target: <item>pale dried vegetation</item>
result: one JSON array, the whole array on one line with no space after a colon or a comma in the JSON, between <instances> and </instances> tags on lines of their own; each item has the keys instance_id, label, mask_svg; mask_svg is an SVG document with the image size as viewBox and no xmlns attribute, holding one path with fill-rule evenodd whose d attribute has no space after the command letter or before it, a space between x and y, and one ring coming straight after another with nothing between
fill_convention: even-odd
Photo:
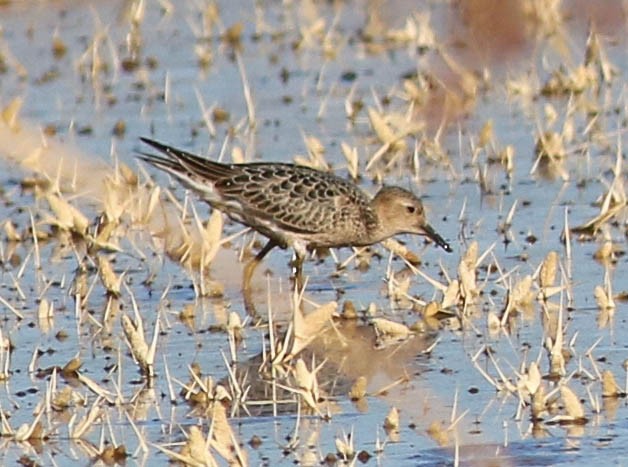
<instances>
[{"instance_id":1,"label":"pale dried vegetation","mask_svg":"<svg viewBox=\"0 0 628 467\"><path fill-rule=\"evenodd\" d=\"M68 438L87 458L110 465L159 451L185 465L247 465L257 442L240 440L232 417L294 415L295 429L282 450L302 463L367 460L400 439L414 407L391 407L368 441L338 428L334 447L299 437L305 415L332 421L350 399L359 411L368 411L368 402L408 383L413 375L399 374L384 383L370 380L382 358L403 360L438 352L443 334L478 336L460 352L486 385L494 388L496 401L514 401L514 413L502 416L531 422L523 436L538 436L557 424L578 435L589 420L606 411L610 419L628 388L620 386L600 344L613 339L602 334L592 345L579 343L593 329L614 331L616 315L626 300L626 284L614 291L614 276L625 275L628 202L625 186L626 88L617 82L623 71L609 59L609 40L591 25L583 50L573 51L560 0L530 0L517 3L524 36L535 48L549 50L499 83L487 67L475 67L446 40L429 10L410 13L397 29L387 27L377 6L367 12L358 37L346 37L338 24L348 12L340 6L333 16L319 2L305 1L294 7L295 32L282 31L263 19L263 7L257 6L256 40L265 35L287 43L294 53L323 61L317 88L317 118L328 117L327 103L340 95L323 70L350 46L374 57L406 52L416 59L418 69L397 81L357 92L359 77L334 111L343 111L353 139L339 142L339 159L328 160L330 150L312 129L301 134L306 154L293 157L296 162L327 171L342 165L353 180L382 182L402 173L423 187L424 176L448 178L454 192L461 182L472 183L488 201L519 177L596 185L599 197L572 226L573 209L556 207L564 200L553 200L553 219L560 219L560 240L548 248L538 222L526 221L528 199L501 200L495 229L480 229L492 216L468 212L466 197L446 205L449 217L458 219L457 265L440 262L424 267L414 248L390 239L380 248L357 248L348 253L331 252L339 281L385 263L381 301L364 303L358 287L337 295L343 300L315 303L305 287L292 290L284 272L266 277L256 296L267 311L254 319L241 315L241 297L229 296L220 274L239 269L224 255L244 260L258 247L256 239L215 211L208 215L194 199L156 180L141 166L128 165L114 157L112 163L96 163L50 129L19 117L25 96L0 103L0 154L23 170L22 180L1 195L14 214L4 220L0 255L4 271L0 303L4 311L0 331L0 378L8 393L0 399L1 444L40 445L52 439ZM171 105L173 89L168 69L162 86L150 74L158 64L142 55L147 8L158 8L164 24L182 14L197 40L189 45L202 73L210 70L218 55L230 55L240 73L244 110L206 104L196 89L203 130L214 140L221 136L216 127L228 122L229 132L217 159L229 154L235 162L251 159L250 136L260 130L255 100L260 94L251 83L244 45L252 48L245 23L224 25L216 2L196 2L180 11L178 3L134 1L124 14L128 34L121 47L95 15L93 34L73 63L75 74L91 86L96 107L113 106L114 94L102 82L122 73L133 73L148 105L161 98ZM485 98L506 98L531 119L526 162L495 120L481 120L470 132L461 116L470 116ZM471 424L453 381L449 389L440 388L436 402L453 407L449 416L429 406L418 430L440 446L459 446L461 423ZM196 334L209 297L222 350L187 349L176 357L165 352L168 336L180 323ZM54 331L59 342L76 333L77 352L66 364L44 367L45 343L30 349L20 347L20 331L29 321L46 337ZM39 402L33 410L15 403L9 385L25 371L38 388ZM593 241L597 246L591 258L602 271L595 283L581 283L580 265L573 262L574 250ZM30 79L25 59L13 55L8 40L0 38L0 65L7 74ZM174 311L176 291L171 282L192 284L196 301ZM514 227L524 224L528 248L515 262L501 245L522 242ZM89 353L107 349L106 378L84 365ZM575 327L569 316L592 307L597 307L589 330ZM56 30L50 47L55 61L70 53L62 31ZM151 438L142 423L149 414L158 417L167 436ZM163 413L167 402L189 407L183 423ZM475 9L492 2L460 2L471 26ZM114 415L129 425L133 440L116 434ZM61 313L72 315L74 326L61 329L55 324ZM31 410L32 420L17 427L10 419ZM164 279L167 262L186 279ZM14 355L26 352L29 368L16 368ZM472 238L475 229L494 234L489 243ZM435 226L445 215L429 197ZM138 374L142 384L129 387L126 373ZM582 166L604 168L583 180ZM223 357L209 365L199 351ZM274 292L288 288L289 300L278 299ZM124 121L114 129L114 140L125 132ZM333 384L341 373L346 382L340 391ZM23 447L25 458L36 459L38 454ZM186 375L173 374L173 367L188 369ZM250 343L260 343L251 359ZM178 111L171 119L189 120ZM531 166L526 175L517 166Z\"/></svg>"}]
</instances>

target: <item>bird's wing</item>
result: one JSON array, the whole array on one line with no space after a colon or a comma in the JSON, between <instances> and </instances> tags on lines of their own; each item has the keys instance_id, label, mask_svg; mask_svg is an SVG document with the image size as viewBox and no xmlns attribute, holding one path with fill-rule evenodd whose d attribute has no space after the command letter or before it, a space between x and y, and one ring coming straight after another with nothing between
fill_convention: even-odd
<instances>
[{"instance_id":1,"label":"bird's wing","mask_svg":"<svg viewBox=\"0 0 628 467\"><path fill-rule=\"evenodd\" d=\"M261 220L267 223L274 223L277 227L294 233L309 234L319 233L337 221L347 205L355 204L357 200L362 203L368 202L362 192L341 178L315 170L289 164L250 164L241 166L243 172L235 179L226 178L218 181L216 187L223 197L240 203L244 216Z\"/></svg>"}]
</instances>

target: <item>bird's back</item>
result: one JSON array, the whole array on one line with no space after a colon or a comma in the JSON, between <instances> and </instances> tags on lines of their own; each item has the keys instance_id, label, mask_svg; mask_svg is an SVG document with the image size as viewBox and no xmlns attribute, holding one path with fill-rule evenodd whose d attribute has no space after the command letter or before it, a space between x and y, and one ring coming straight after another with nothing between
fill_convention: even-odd
<instances>
[{"instance_id":1,"label":"bird's back","mask_svg":"<svg viewBox=\"0 0 628 467\"><path fill-rule=\"evenodd\" d=\"M148 139L141 139L163 153L165 157L143 153L142 159L170 173L196 192L214 207L223 211L233 219L255 229L284 246L297 241L314 246L340 246L358 243L366 227L377 220L370 206L370 200L357 186L335 175L302 166L283 163L263 163L225 164L217 163Z\"/></svg>"}]
</instances>

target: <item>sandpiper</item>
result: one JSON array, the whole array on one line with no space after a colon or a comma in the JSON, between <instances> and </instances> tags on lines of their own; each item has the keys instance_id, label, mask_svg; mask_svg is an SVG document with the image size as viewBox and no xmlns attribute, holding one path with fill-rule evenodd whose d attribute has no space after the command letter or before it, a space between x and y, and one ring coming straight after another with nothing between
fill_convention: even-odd
<instances>
[{"instance_id":1,"label":"sandpiper","mask_svg":"<svg viewBox=\"0 0 628 467\"><path fill-rule=\"evenodd\" d=\"M256 267L274 247L292 247L296 254L296 277L300 278L302 263L308 250L319 248L351 247L372 245L395 235L407 233L425 235L446 251L451 252L451 246L427 223L422 202L408 190L394 186L383 186L372 199L354 184L335 175L307 167L285 163L262 163L227 164L215 162L146 138L140 139L164 155L141 153L140 158L175 177L185 186L197 193L202 199L234 220L259 232L268 238L267 243L245 267L243 275L243 291L245 306L248 312L255 313L250 291L250 281Z\"/></svg>"}]
</instances>

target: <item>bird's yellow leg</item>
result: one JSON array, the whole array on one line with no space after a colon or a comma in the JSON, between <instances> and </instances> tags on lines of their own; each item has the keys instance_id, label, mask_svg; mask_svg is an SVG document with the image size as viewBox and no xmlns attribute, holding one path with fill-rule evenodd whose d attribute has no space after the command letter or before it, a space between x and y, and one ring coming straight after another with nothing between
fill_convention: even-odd
<instances>
[{"instance_id":1,"label":"bird's yellow leg","mask_svg":"<svg viewBox=\"0 0 628 467\"><path fill-rule=\"evenodd\" d=\"M295 258L293 262L293 266L295 286L298 291L302 291L304 282L303 279L302 267L305 259L303 255L296 254Z\"/></svg>"},{"instance_id":2,"label":"bird's yellow leg","mask_svg":"<svg viewBox=\"0 0 628 467\"><path fill-rule=\"evenodd\" d=\"M250 316L256 316L257 312L252 298L251 281L254 271L264 258L277 244L274 240L269 240L263 248L258 252L256 256L245 265L243 272L243 276L242 289L245 309Z\"/></svg>"}]
</instances>

